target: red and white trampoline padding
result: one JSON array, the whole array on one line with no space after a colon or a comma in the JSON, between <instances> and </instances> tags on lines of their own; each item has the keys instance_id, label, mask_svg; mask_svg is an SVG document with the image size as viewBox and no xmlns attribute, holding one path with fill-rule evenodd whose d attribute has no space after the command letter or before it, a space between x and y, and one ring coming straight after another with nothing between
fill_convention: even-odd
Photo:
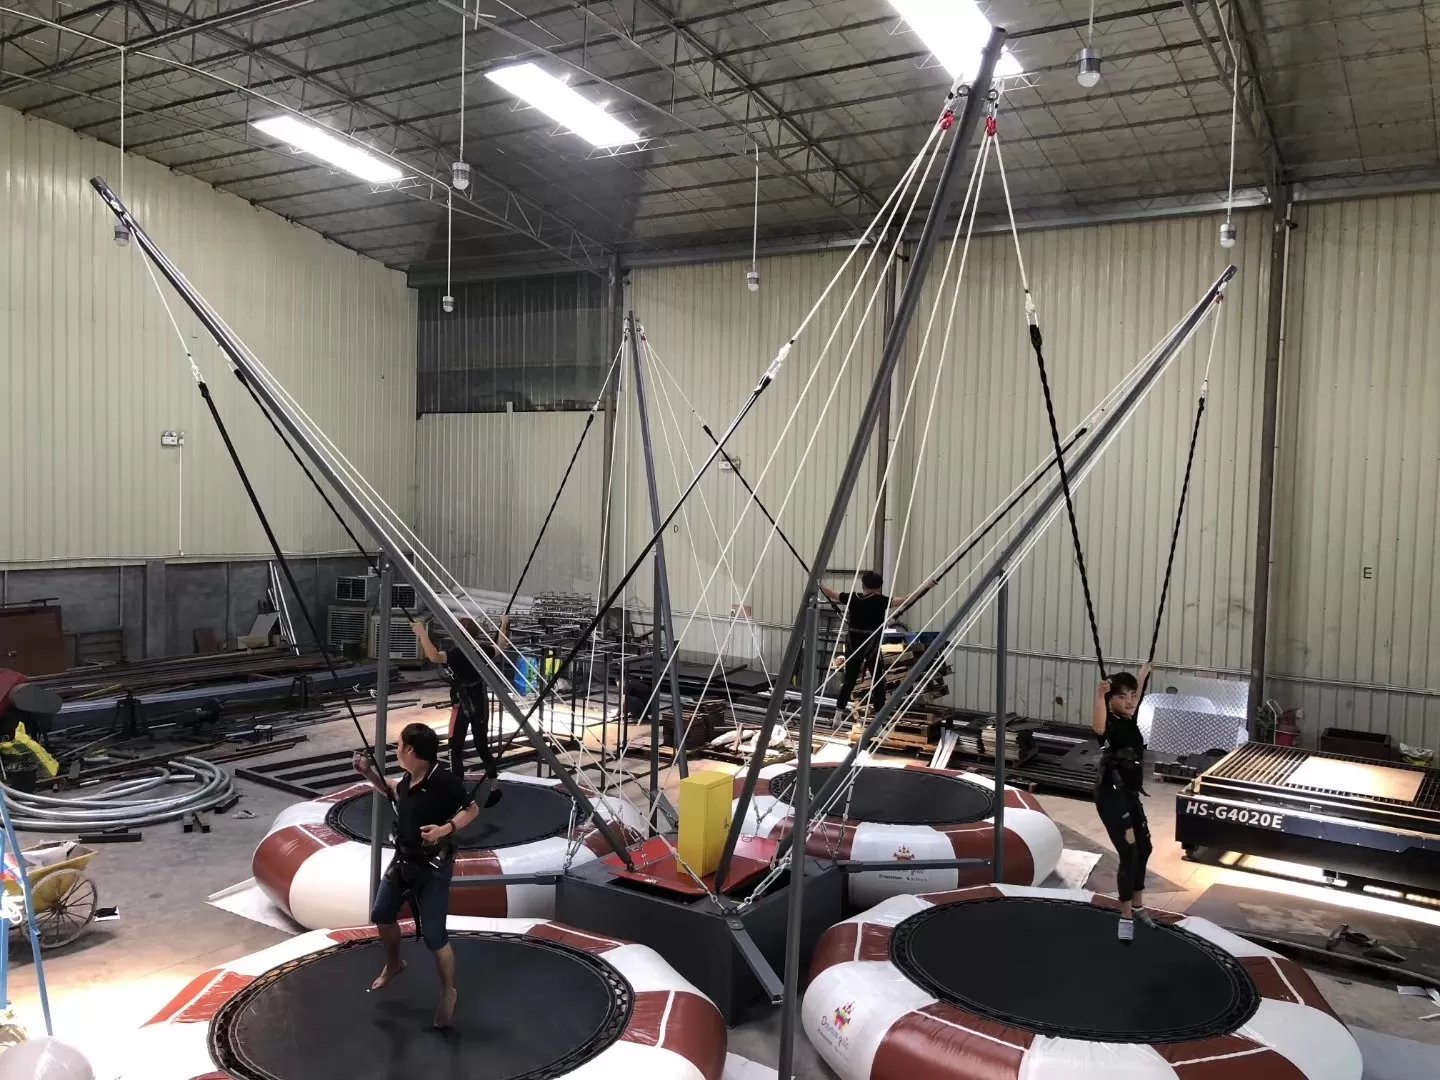
<instances>
[{"instance_id":1,"label":"red and white trampoline padding","mask_svg":"<svg viewBox=\"0 0 1440 1080\"><path fill-rule=\"evenodd\" d=\"M458 1001L451 1029L442 1034L430 1029L430 1014L439 995L435 970L418 944L407 944L408 967L380 991L366 991L384 956L372 928L309 932L196 977L137 1034L118 1080L274 1080L377 1075L432 1075L463 1076L492 1073L499 1061L516 1074L606 1080L721 1080L726 1059L726 1029L717 1008L650 948L584 932L543 920L501 920L451 916L447 923L456 954Z\"/></svg>"},{"instance_id":2,"label":"red and white trampoline padding","mask_svg":"<svg viewBox=\"0 0 1440 1080\"><path fill-rule=\"evenodd\" d=\"M1137 925L1132 945L1116 940L1118 901L1088 892L999 885L891 899L827 931L818 944L802 1006L802 1023L813 1046L843 1080L1361 1080L1362 1064L1358 1045L1301 967L1206 920L1152 910L1157 926Z\"/></svg>"},{"instance_id":3,"label":"red and white trampoline padding","mask_svg":"<svg viewBox=\"0 0 1440 1080\"><path fill-rule=\"evenodd\" d=\"M578 814L573 800L559 781L507 773L499 780L504 796L460 834L451 895L451 914L485 917L547 917L554 912L554 885L514 884L490 887L461 886L461 882L489 877L551 873L588 862L610 852L609 845L592 820ZM252 873L263 892L301 926L312 929L363 924L369 917L370 835L373 794L368 784L358 783L325 796L292 805L280 813L252 857ZM643 816L623 799L591 796L592 802L627 843L637 841L644 831ZM392 825L393 811L384 804L380 833L388 838Z\"/></svg>"},{"instance_id":4,"label":"red and white trampoline padding","mask_svg":"<svg viewBox=\"0 0 1440 1080\"><path fill-rule=\"evenodd\" d=\"M806 849L815 857L874 862L994 857L994 782L977 774L898 763L872 763L857 768L852 791L841 795L810 836ZM1025 885L1040 884L1054 871L1064 846L1060 830L1031 794L1005 787L1005 850L1002 880ZM908 871L900 869L854 874L847 879L851 905L866 906L893 896L941 890L991 880L990 868ZM746 834L774 839L789 836L793 822L794 766L783 764L764 767L745 821ZM811 791L817 791L840 766L822 764L811 767Z\"/></svg>"}]
</instances>

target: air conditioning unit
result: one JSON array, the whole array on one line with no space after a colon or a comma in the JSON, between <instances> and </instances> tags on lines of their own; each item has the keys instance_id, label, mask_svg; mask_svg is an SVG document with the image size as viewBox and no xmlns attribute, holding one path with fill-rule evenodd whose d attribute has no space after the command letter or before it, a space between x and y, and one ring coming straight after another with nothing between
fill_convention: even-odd
<instances>
[{"instance_id":1,"label":"air conditioning unit","mask_svg":"<svg viewBox=\"0 0 1440 1080\"><path fill-rule=\"evenodd\" d=\"M392 608L403 609L413 611L416 607L416 593L414 587L407 583L397 581L392 584Z\"/></svg>"},{"instance_id":2,"label":"air conditioning unit","mask_svg":"<svg viewBox=\"0 0 1440 1080\"><path fill-rule=\"evenodd\" d=\"M340 652L347 646L365 644L366 638L368 608L363 606L344 606L336 605L329 607L327 625L327 645L333 651Z\"/></svg>"},{"instance_id":3,"label":"air conditioning unit","mask_svg":"<svg viewBox=\"0 0 1440 1080\"><path fill-rule=\"evenodd\" d=\"M403 612L392 611L390 615L390 660L417 661L421 658L419 642ZM366 653L371 660L379 658L379 633L382 615L374 614L369 617L368 634L366 640Z\"/></svg>"},{"instance_id":4,"label":"air conditioning unit","mask_svg":"<svg viewBox=\"0 0 1440 1080\"><path fill-rule=\"evenodd\" d=\"M378 590L378 578L372 575L348 575L337 577L335 585L335 601L340 603L357 604L363 605L372 603Z\"/></svg>"}]
</instances>

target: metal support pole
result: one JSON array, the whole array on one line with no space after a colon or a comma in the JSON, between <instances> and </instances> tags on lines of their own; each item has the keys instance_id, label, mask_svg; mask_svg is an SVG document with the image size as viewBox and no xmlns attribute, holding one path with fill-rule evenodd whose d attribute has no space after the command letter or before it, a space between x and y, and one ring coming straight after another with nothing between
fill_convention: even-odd
<instances>
[{"instance_id":1,"label":"metal support pole","mask_svg":"<svg viewBox=\"0 0 1440 1080\"><path fill-rule=\"evenodd\" d=\"M652 651L652 682L650 696L649 811L648 824L652 834L659 834L659 798L660 792L659 769L662 722L659 689L659 674L664 664L664 655L661 642L659 598L663 577L657 546L654 570L654 585L656 604L651 633Z\"/></svg>"},{"instance_id":2,"label":"metal support pole","mask_svg":"<svg viewBox=\"0 0 1440 1080\"><path fill-rule=\"evenodd\" d=\"M1290 188L1282 187L1272 192L1272 227L1260 443L1256 521L1255 578L1253 605L1251 667L1247 714L1251 735L1255 735L1254 722L1266 697L1269 598L1270 594L1280 372L1287 288L1290 226Z\"/></svg>"},{"instance_id":3,"label":"metal support pole","mask_svg":"<svg viewBox=\"0 0 1440 1080\"><path fill-rule=\"evenodd\" d=\"M789 883L785 963L778 1068L778 1077L787 1080L793 1076L793 1055L798 1008L806 850L803 842L792 854ZM810 804L810 775L817 678L818 648L818 605L813 595L805 619L805 639L794 793L792 799L797 827L808 820Z\"/></svg>"},{"instance_id":4,"label":"metal support pole","mask_svg":"<svg viewBox=\"0 0 1440 1080\"><path fill-rule=\"evenodd\" d=\"M653 633L655 641L651 696L654 707L655 726L652 735L652 772L658 771L658 752L660 675L667 654L677 650L663 538L657 538L654 549L655 583L654 603L655 613ZM634 375L636 408L638 416L646 473L652 528L658 535L661 530L662 511L660 506L644 379L639 349L639 325L631 311L627 316L631 357ZM681 779L689 775L682 742L685 724L681 700L677 665L670 663L668 677L675 745L675 759Z\"/></svg>"},{"instance_id":5,"label":"metal support pole","mask_svg":"<svg viewBox=\"0 0 1440 1080\"><path fill-rule=\"evenodd\" d=\"M1008 578L1002 577L996 599L996 670L995 675L996 695L994 767L995 777L994 812L994 847L992 863L992 881L1003 881L1005 822L1005 795L1007 694L1006 681L1008 622Z\"/></svg>"},{"instance_id":6,"label":"metal support pole","mask_svg":"<svg viewBox=\"0 0 1440 1080\"><path fill-rule=\"evenodd\" d=\"M620 368L603 398L603 452L600 513L602 563L600 567L598 597L602 598L610 594L610 562L611 558L609 530L613 481L613 465ZM614 359L623 345L623 269L618 253L611 258L607 298L607 319L610 332L610 347L608 354Z\"/></svg>"},{"instance_id":7,"label":"metal support pole","mask_svg":"<svg viewBox=\"0 0 1440 1080\"><path fill-rule=\"evenodd\" d=\"M372 743L377 771L384 778L386 766L388 695L391 657L390 636L390 610L393 600L393 565L383 554L380 558L380 581L378 609L381 617L377 635L377 660L375 725ZM388 804L388 799L377 791L372 794L370 842L370 896L373 903L379 889L384 838L382 831L382 815Z\"/></svg>"},{"instance_id":8,"label":"metal support pole","mask_svg":"<svg viewBox=\"0 0 1440 1080\"><path fill-rule=\"evenodd\" d=\"M875 441L875 459L876 483L878 494L875 518L879 525L873 540L871 566L889 582L891 573L887 557L890 548L889 467L893 447L892 426L895 420L895 392L899 369L884 386ZM898 257L888 265L885 274L882 337L888 335L894 323L897 297L896 287L901 259ZM882 239L882 246L890 244L890 237Z\"/></svg>"},{"instance_id":9,"label":"metal support pole","mask_svg":"<svg viewBox=\"0 0 1440 1080\"><path fill-rule=\"evenodd\" d=\"M783 691L792 678L803 642L803 624L808 606L829 563L879 417L882 398L904 352L909 327L920 304L928 270L956 198L957 178L988 102L994 69L1001 55L1006 31L994 28L983 53L979 71L964 97L964 111L953 125L952 139L920 237L915 257L877 368L804 588L785 651L774 673L774 684ZM774 693L757 736L756 747L748 769L717 870L720 881L728 871L765 760L770 733L777 721L784 693Z\"/></svg>"},{"instance_id":10,"label":"metal support pole","mask_svg":"<svg viewBox=\"0 0 1440 1080\"><path fill-rule=\"evenodd\" d=\"M517 702L505 680L496 672L436 588L413 563L406 538L394 519L384 516L372 497L345 475L339 457L323 442L323 433L288 401L288 394L158 246L101 177L93 177L90 184L121 223L125 225L144 254L174 288L234 366L236 373L253 389L273 419L284 428L354 514L455 643L532 744L538 757L553 769L583 815L592 820L613 851L633 870L633 859L624 840L569 771L565 769Z\"/></svg>"}]
</instances>

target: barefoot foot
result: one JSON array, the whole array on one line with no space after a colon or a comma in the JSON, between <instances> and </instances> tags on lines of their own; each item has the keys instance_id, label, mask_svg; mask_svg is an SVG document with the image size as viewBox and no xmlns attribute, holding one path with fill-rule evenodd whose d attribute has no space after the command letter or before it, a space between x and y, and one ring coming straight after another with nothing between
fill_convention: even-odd
<instances>
[{"instance_id":1,"label":"barefoot foot","mask_svg":"<svg viewBox=\"0 0 1440 1080\"><path fill-rule=\"evenodd\" d=\"M452 1021L458 998L458 993L456 989L452 988L443 994L435 1015L434 1024L435 1029L445 1029L449 1027Z\"/></svg>"},{"instance_id":2,"label":"barefoot foot","mask_svg":"<svg viewBox=\"0 0 1440 1080\"><path fill-rule=\"evenodd\" d=\"M406 964L403 962L397 966L393 967L387 965L376 979L371 984L370 991L377 991L384 988L393 979L405 970Z\"/></svg>"}]
</instances>

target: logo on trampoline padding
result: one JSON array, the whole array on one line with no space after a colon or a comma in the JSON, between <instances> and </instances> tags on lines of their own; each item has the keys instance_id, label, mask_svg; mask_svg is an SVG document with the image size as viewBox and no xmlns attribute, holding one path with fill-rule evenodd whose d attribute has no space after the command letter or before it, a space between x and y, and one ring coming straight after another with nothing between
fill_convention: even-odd
<instances>
[{"instance_id":1,"label":"logo on trampoline padding","mask_svg":"<svg viewBox=\"0 0 1440 1080\"><path fill-rule=\"evenodd\" d=\"M907 862L914 861L915 857L914 854L908 847L902 846L895 851L893 856L895 861L900 862Z\"/></svg>"},{"instance_id":2,"label":"logo on trampoline padding","mask_svg":"<svg viewBox=\"0 0 1440 1080\"><path fill-rule=\"evenodd\" d=\"M819 1035L838 1051L849 1051L849 1041L844 1034L852 1022L855 1005L853 1001L836 1008L830 1015L821 1018Z\"/></svg>"}]
</instances>

